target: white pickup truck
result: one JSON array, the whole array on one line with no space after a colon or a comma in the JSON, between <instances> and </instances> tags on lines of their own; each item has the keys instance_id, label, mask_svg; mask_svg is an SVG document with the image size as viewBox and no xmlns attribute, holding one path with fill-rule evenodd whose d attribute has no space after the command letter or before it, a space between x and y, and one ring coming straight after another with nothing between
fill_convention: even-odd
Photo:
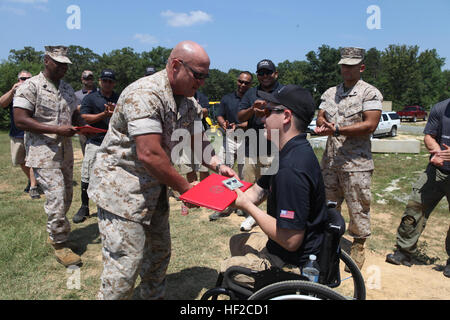
<instances>
[{"instance_id":1,"label":"white pickup truck","mask_svg":"<svg viewBox=\"0 0 450 320\"><path fill-rule=\"evenodd\" d=\"M399 116L394 112L382 112L382 113L379 124L377 128L373 134L374 137L383 136L385 135L393 137L397 136L398 129L399 129L401 125L400 122L401 122Z\"/></svg>"}]
</instances>

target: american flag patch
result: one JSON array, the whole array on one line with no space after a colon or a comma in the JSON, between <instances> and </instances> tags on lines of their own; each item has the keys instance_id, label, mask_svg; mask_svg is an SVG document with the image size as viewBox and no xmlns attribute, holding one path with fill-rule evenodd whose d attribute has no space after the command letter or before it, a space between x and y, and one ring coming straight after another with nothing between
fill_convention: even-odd
<instances>
[{"instance_id":1,"label":"american flag patch","mask_svg":"<svg viewBox=\"0 0 450 320\"><path fill-rule=\"evenodd\" d=\"M283 218L290 219L294 219L295 213L294 211L281 210L280 217Z\"/></svg>"}]
</instances>

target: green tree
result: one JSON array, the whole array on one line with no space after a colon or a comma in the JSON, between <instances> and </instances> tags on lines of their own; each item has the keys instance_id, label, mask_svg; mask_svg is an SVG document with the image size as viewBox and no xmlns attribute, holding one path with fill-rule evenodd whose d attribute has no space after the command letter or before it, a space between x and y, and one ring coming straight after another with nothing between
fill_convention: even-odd
<instances>
[{"instance_id":1,"label":"green tree","mask_svg":"<svg viewBox=\"0 0 450 320\"><path fill-rule=\"evenodd\" d=\"M393 101L394 110L398 110L408 105L413 105L420 104L421 98L421 93L423 89L421 72L418 63L419 46L391 45L381 53L381 68L382 76L379 83L379 87L383 94L385 100Z\"/></svg>"},{"instance_id":2,"label":"green tree","mask_svg":"<svg viewBox=\"0 0 450 320\"><path fill-rule=\"evenodd\" d=\"M442 72L442 68L445 63L445 58L440 58L435 49L427 50L421 53L418 58L418 65L421 75L421 87L420 98L421 96L420 104L428 109L428 110L435 104L439 101L441 93L445 90L446 85L444 75Z\"/></svg>"},{"instance_id":3,"label":"green tree","mask_svg":"<svg viewBox=\"0 0 450 320\"><path fill-rule=\"evenodd\" d=\"M381 53L375 48L370 48L366 53L364 61L365 66L365 70L362 75L363 80L378 88L379 87L380 79L382 75L381 70Z\"/></svg>"},{"instance_id":4,"label":"green tree","mask_svg":"<svg viewBox=\"0 0 450 320\"><path fill-rule=\"evenodd\" d=\"M236 78L231 76L231 75L221 71L217 69L210 69L209 72L210 77L206 80L204 85L199 89L203 93L208 97L209 101L220 101L223 96L235 90L235 84Z\"/></svg>"},{"instance_id":5,"label":"green tree","mask_svg":"<svg viewBox=\"0 0 450 320\"><path fill-rule=\"evenodd\" d=\"M318 50L318 52L311 51L306 55L308 63L307 73L308 77L305 78L304 84L305 88L309 89L313 95L314 98L317 105L319 104L321 95L329 88L336 85L341 82L340 69L338 65L340 58L340 53L339 49L332 48L326 45L322 45Z\"/></svg>"},{"instance_id":6,"label":"green tree","mask_svg":"<svg viewBox=\"0 0 450 320\"><path fill-rule=\"evenodd\" d=\"M304 61L295 61L291 62L287 60L286 61L279 63L277 67L277 70L279 74L279 82L285 85L290 84L295 84L303 86L307 83L308 75L308 62Z\"/></svg>"}]
</instances>

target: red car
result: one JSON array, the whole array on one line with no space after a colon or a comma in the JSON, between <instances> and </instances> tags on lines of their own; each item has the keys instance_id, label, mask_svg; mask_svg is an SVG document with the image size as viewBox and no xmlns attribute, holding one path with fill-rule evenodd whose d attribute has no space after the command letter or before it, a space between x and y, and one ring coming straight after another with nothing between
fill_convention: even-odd
<instances>
[{"instance_id":1,"label":"red car","mask_svg":"<svg viewBox=\"0 0 450 320\"><path fill-rule=\"evenodd\" d=\"M426 121L428 113L422 107L418 106L409 106L407 107L406 107L402 110L397 112L397 113L401 120L407 120L415 122L419 119L424 119L422 120Z\"/></svg>"}]
</instances>

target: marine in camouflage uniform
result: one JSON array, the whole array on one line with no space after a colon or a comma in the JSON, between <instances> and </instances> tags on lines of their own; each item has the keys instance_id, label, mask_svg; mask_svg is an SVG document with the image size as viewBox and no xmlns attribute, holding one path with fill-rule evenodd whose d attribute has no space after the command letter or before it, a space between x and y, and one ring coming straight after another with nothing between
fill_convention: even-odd
<instances>
[{"instance_id":1,"label":"marine in camouflage uniform","mask_svg":"<svg viewBox=\"0 0 450 320\"><path fill-rule=\"evenodd\" d=\"M191 87L199 86L204 83L204 77L190 66L186 67L176 53L185 54L184 45L196 49L188 52L206 53L199 45L189 42L183 42L173 50L165 70L139 80L127 87L120 96L107 133L97 155L91 172L88 196L99 205L99 225L102 241L102 250L104 267L101 279L101 286L98 295L98 299L127 299L132 297L134 285L138 275L142 278L135 297L141 299L163 299L165 294L166 271L171 257L171 246L169 222L168 186L181 193L187 190L192 186L176 172L171 161L171 154L178 141L172 141L172 135L176 129L186 129L192 136L195 126L194 121L199 121L201 129L201 115L196 100L192 97L196 91L189 92ZM145 157L139 157L141 150L140 139L151 139L157 137L157 146L151 152L162 148L168 163L160 163L156 169ZM167 177L157 177L167 168L169 174L173 174L179 183L162 183ZM175 68L179 70L173 85L170 79L175 73ZM202 70L209 70L209 56L206 65ZM185 90L181 95L174 90ZM221 171L225 170L225 166L219 166ZM190 187L182 191L185 185Z\"/></svg>"},{"instance_id":2,"label":"marine in camouflage uniform","mask_svg":"<svg viewBox=\"0 0 450 320\"><path fill-rule=\"evenodd\" d=\"M71 205L73 192L73 151L71 138L76 132L72 125L73 121L78 124L84 124L77 110L77 100L71 86L63 81L55 82L50 77L61 71L48 71L47 62L54 67L67 70L67 64L71 62L67 57L67 47L46 47L46 71L30 79L19 88L14 99L14 108L24 110L16 119L16 123L21 122L26 125L25 143L27 152L27 166L33 168L36 179L44 192L46 197L44 208L48 216L47 227L50 242L54 245L57 250L64 248L69 236L71 228L66 215ZM82 259L64 249L66 255L61 257L57 251L57 260L65 265L70 265L80 263ZM59 133L58 128L66 127L66 133ZM22 122L25 114L31 123ZM35 124L47 126L45 128L35 128Z\"/></svg>"},{"instance_id":3,"label":"marine in camouflage uniform","mask_svg":"<svg viewBox=\"0 0 450 320\"><path fill-rule=\"evenodd\" d=\"M342 59L339 63L342 67L342 72L345 82L329 89L322 95L318 121L321 126L324 119L334 128L326 134L329 135L321 166L326 188L327 201L337 202L337 207L340 212L342 203L345 199L349 212L350 220L348 228L350 235L355 239L352 256L361 269L364 261L363 254L363 246L365 241L371 234L370 220L371 186L371 178L374 167L371 151L370 135L376 128L381 114L383 97L379 90L360 79L360 74L363 70L364 49L356 48L344 48L341 53ZM346 68L353 68L353 75L349 75ZM351 87L347 85L350 79L354 79ZM370 119L367 112L372 112Z\"/></svg>"}]
</instances>

